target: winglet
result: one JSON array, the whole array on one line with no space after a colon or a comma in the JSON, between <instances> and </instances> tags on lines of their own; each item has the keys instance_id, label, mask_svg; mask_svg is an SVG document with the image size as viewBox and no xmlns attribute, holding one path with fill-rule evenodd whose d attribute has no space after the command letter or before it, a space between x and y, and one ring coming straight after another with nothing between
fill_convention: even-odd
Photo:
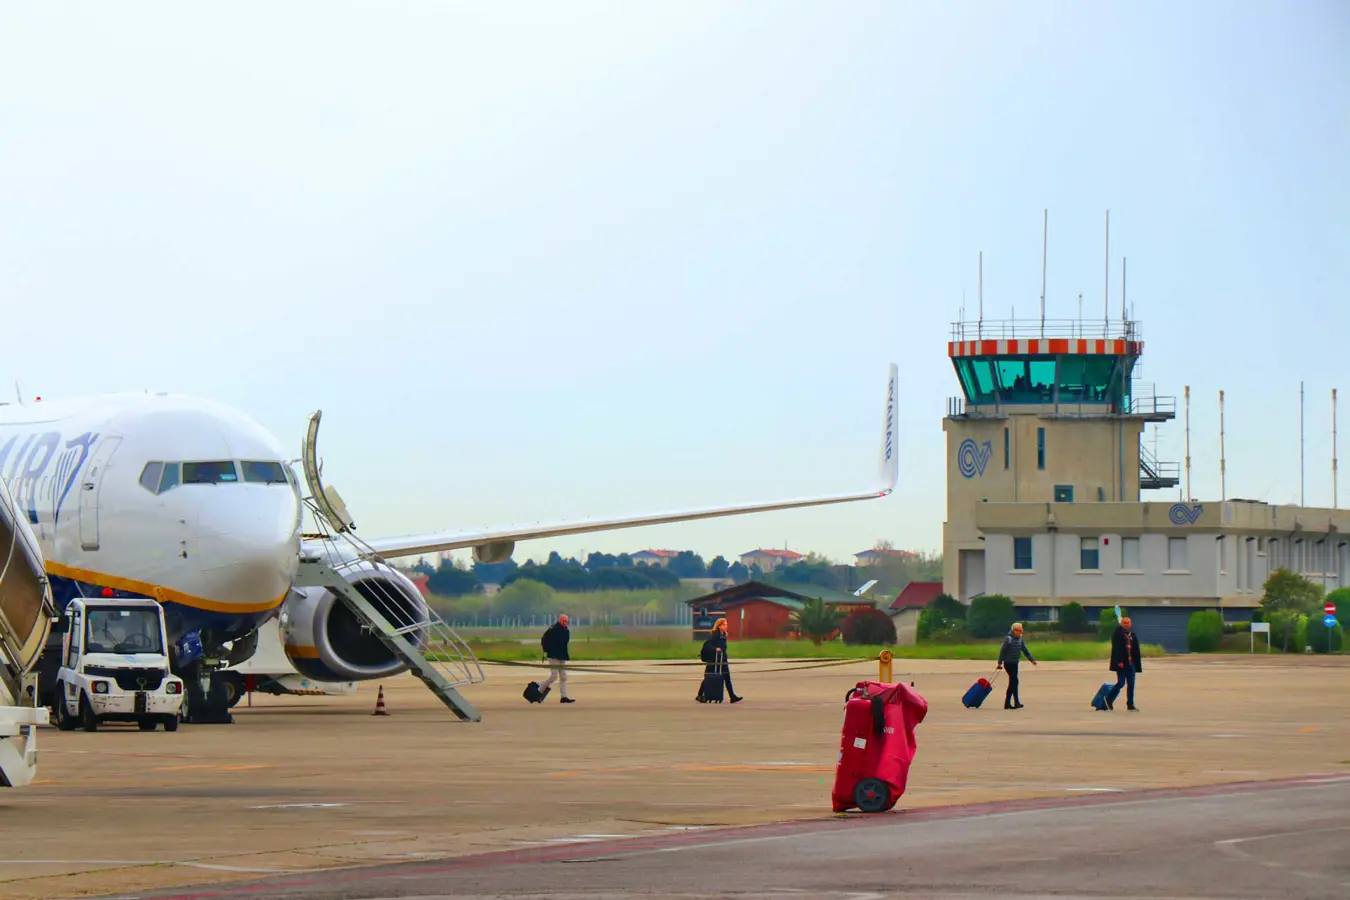
<instances>
[{"instance_id":1,"label":"winglet","mask_svg":"<svg viewBox=\"0 0 1350 900\"><path fill-rule=\"evenodd\" d=\"M883 424L883 438L880 455L880 472L882 487L881 492L883 496L891 493L898 482L898 440L897 433L898 411L898 367L893 361L889 367L889 373L886 396L885 414Z\"/></svg>"}]
</instances>

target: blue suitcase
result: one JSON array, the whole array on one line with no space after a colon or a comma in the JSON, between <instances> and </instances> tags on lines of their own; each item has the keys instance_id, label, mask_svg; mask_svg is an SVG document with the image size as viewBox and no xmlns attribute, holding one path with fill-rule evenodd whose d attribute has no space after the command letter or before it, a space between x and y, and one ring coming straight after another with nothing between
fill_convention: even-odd
<instances>
[{"instance_id":1,"label":"blue suitcase","mask_svg":"<svg viewBox=\"0 0 1350 900\"><path fill-rule=\"evenodd\" d=\"M979 708L992 691L992 683L991 679L980 678L966 691L962 699L963 705L968 708Z\"/></svg>"},{"instance_id":2,"label":"blue suitcase","mask_svg":"<svg viewBox=\"0 0 1350 900\"><path fill-rule=\"evenodd\" d=\"M1108 709L1107 698L1115 685L1111 683L1103 683L1092 699L1091 704L1093 708L1100 711L1104 711Z\"/></svg>"}]
</instances>

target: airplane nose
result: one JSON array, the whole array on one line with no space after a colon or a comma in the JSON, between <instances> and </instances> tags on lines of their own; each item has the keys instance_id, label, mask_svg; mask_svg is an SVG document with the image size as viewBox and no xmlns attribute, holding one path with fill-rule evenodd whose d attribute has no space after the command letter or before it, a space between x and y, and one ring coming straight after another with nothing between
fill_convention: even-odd
<instances>
[{"instance_id":1,"label":"airplane nose","mask_svg":"<svg viewBox=\"0 0 1350 900\"><path fill-rule=\"evenodd\" d=\"M299 501L287 487L275 485L235 485L230 488L239 492L236 496L219 498L202 510L198 523L199 532L210 539L210 552L199 555L200 566L212 597L242 611L260 611L273 607L289 591L298 569L299 555Z\"/></svg>"}]
</instances>

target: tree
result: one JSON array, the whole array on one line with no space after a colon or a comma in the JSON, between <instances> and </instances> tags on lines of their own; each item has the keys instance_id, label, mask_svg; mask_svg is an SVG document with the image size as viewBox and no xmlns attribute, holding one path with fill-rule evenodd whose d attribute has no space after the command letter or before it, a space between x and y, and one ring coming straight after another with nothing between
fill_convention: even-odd
<instances>
[{"instance_id":1,"label":"tree","mask_svg":"<svg viewBox=\"0 0 1350 900\"><path fill-rule=\"evenodd\" d=\"M1079 603L1072 601L1060 608L1059 620L1061 631L1065 633L1080 633L1089 631L1087 617L1084 609Z\"/></svg>"},{"instance_id":2,"label":"tree","mask_svg":"<svg viewBox=\"0 0 1350 900\"><path fill-rule=\"evenodd\" d=\"M1113 609L1107 608L1099 612L1097 633L1099 641L1109 641L1114 633L1115 628L1120 624ZM1128 611L1122 608L1121 613L1122 618L1128 616Z\"/></svg>"},{"instance_id":3,"label":"tree","mask_svg":"<svg viewBox=\"0 0 1350 900\"><path fill-rule=\"evenodd\" d=\"M1015 607L1011 599L1002 595L989 594L975 598L972 602L966 616L967 630L971 636L979 638L1001 637L1008 632L1016 617Z\"/></svg>"},{"instance_id":4,"label":"tree","mask_svg":"<svg viewBox=\"0 0 1350 900\"><path fill-rule=\"evenodd\" d=\"M708 563L707 572L708 576L714 578L724 578L728 576L731 565L723 556L719 555Z\"/></svg>"},{"instance_id":5,"label":"tree","mask_svg":"<svg viewBox=\"0 0 1350 900\"><path fill-rule=\"evenodd\" d=\"M1312 647L1315 653L1339 652L1342 648L1343 642L1343 627L1338 623L1333 629L1328 629L1323 623L1323 615L1319 614L1308 617L1305 628L1307 645Z\"/></svg>"},{"instance_id":6,"label":"tree","mask_svg":"<svg viewBox=\"0 0 1350 900\"><path fill-rule=\"evenodd\" d=\"M819 561L800 561L789 566L781 566L772 572L772 582L779 584L803 584L824 587L836 590L843 590L847 584L846 579L827 562Z\"/></svg>"},{"instance_id":7,"label":"tree","mask_svg":"<svg viewBox=\"0 0 1350 900\"><path fill-rule=\"evenodd\" d=\"M450 561L443 561L438 569L429 576L427 582L427 590L433 594L448 597L456 597L479 593L483 590L482 585L473 572L460 568Z\"/></svg>"},{"instance_id":8,"label":"tree","mask_svg":"<svg viewBox=\"0 0 1350 900\"><path fill-rule=\"evenodd\" d=\"M504 562L492 564L477 562L472 565L472 570L482 584L502 584L505 577L520 566L513 560L509 559Z\"/></svg>"},{"instance_id":9,"label":"tree","mask_svg":"<svg viewBox=\"0 0 1350 900\"><path fill-rule=\"evenodd\" d=\"M1300 615L1311 615L1318 612L1323 593L1320 587L1302 575L1282 567L1272 572L1264 584L1261 605L1264 619L1272 624L1272 632L1279 634L1283 650L1288 651L1291 638Z\"/></svg>"},{"instance_id":10,"label":"tree","mask_svg":"<svg viewBox=\"0 0 1350 900\"><path fill-rule=\"evenodd\" d=\"M512 617L549 616L554 613L555 591L548 585L526 579L520 579L499 591L492 599L491 614Z\"/></svg>"},{"instance_id":11,"label":"tree","mask_svg":"<svg viewBox=\"0 0 1350 900\"><path fill-rule=\"evenodd\" d=\"M870 645L894 645L897 639L896 629L890 616L881 610L867 607L857 607L845 617L840 628L845 644Z\"/></svg>"},{"instance_id":12,"label":"tree","mask_svg":"<svg viewBox=\"0 0 1350 900\"><path fill-rule=\"evenodd\" d=\"M916 637L920 640L928 640L940 633L954 629L959 629L964 626L967 610L964 604L947 594L942 593L929 602L921 611L917 627Z\"/></svg>"},{"instance_id":13,"label":"tree","mask_svg":"<svg viewBox=\"0 0 1350 900\"><path fill-rule=\"evenodd\" d=\"M838 608L817 598L805 600L801 609L792 614L789 626L817 646L837 630L844 615Z\"/></svg>"},{"instance_id":14,"label":"tree","mask_svg":"<svg viewBox=\"0 0 1350 900\"><path fill-rule=\"evenodd\" d=\"M1324 599L1324 602L1332 602L1336 608L1336 616L1342 627L1350 626L1350 587L1343 587L1329 592Z\"/></svg>"},{"instance_id":15,"label":"tree","mask_svg":"<svg viewBox=\"0 0 1350 900\"><path fill-rule=\"evenodd\" d=\"M701 556L688 550L679 552L668 564L668 569L679 578L701 578L707 576L707 568Z\"/></svg>"},{"instance_id":16,"label":"tree","mask_svg":"<svg viewBox=\"0 0 1350 900\"><path fill-rule=\"evenodd\" d=\"M1223 632L1223 617L1217 610L1201 610L1192 613L1188 620L1187 635L1187 647L1192 652L1213 652L1219 648Z\"/></svg>"},{"instance_id":17,"label":"tree","mask_svg":"<svg viewBox=\"0 0 1350 900\"><path fill-rule=\"evenodd\" d=\"M742 563L738 561L729 566L727 573L727 577L737 584L741 584L750 580L751 576L750 570Z\"/></svg>"}]
</instances>

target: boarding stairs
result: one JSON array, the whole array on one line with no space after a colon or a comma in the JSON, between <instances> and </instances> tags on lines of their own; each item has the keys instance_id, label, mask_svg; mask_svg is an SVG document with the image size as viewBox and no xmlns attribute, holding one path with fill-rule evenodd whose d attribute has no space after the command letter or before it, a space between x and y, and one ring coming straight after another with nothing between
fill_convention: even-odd
<instances>
[{"instance_id":1,"label":"boarding stairs","mask_svg":"<svg viewBox=\"0 0 1350 900\"><path fill-rule=\"evenodd\" d=\"M36 727L50 723L49 710L37 705L35 668L49 632L55 609L40 549L28 525L26 514L18 508L4 481L0 478L0 787L22 787L30 783L36 772ZM32 706L23 705L25 694L31 692Z\"/></svg>"},{"instance_id":2,"label":"boarding stairs","mask_svg":"<svg viewBox=\"0 0 1350 900\"><path fill-rule=\"evenodd\" d=\"M384 581L364 580L364 590L355 589L344 575L369 575L380 570L393 571L393 567L354 533L354 525L336 489L323 485L316 447L321 411L316 411L310 418L301 460L309 495L301 499L314 524L315 532L307 534L296 580L296 587L322 586L331 592L398 658L408 665L411 672L462 721L481 721L481 714L456 688L485 681L483 667L465 641L430 607L411 611Z\"/></svg>"}]
</instances>

